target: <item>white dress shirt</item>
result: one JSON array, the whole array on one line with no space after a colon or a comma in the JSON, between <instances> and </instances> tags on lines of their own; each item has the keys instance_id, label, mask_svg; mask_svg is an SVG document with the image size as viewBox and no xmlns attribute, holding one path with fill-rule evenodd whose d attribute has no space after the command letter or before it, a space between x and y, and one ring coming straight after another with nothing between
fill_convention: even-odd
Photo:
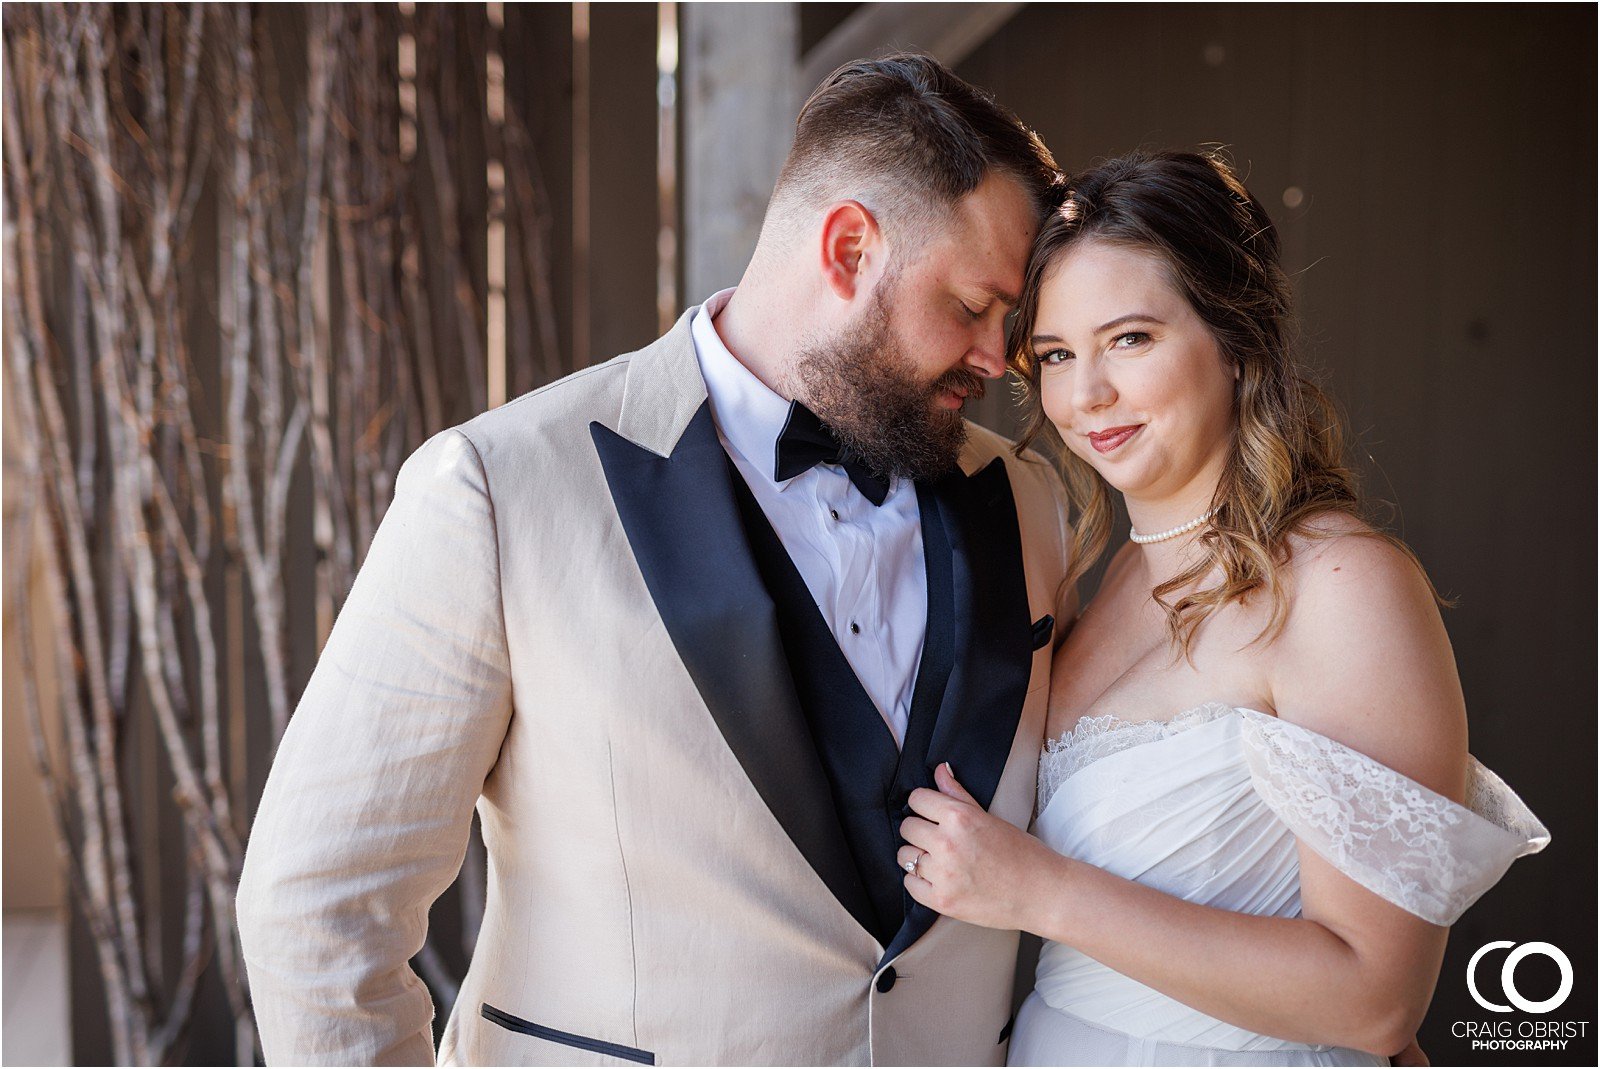
<instances>
[{"instance_id":1,"label":"white dress shirt","mask_svg":"<svg viewBox=\"0 0 1600 1069\"><path fill-rule=\"evenodd\" d=\"M713 322L734 291L730 288L711 296L696 313L691 324L692 337L719 438L795 564L852 669L900 746L903 742L925 635L927 591L919 508L914 483L895 477L881 506L874 506L851 482L841 466L820 464L782 483L775 479L776 442L787 420L790 403L767 387L725 347Z\"/></svg>"}]
</instances>

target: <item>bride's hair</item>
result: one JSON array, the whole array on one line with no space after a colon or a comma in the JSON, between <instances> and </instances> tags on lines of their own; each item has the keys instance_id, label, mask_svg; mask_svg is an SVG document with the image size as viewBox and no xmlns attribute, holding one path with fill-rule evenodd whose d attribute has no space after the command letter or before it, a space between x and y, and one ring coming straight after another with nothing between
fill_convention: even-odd
<instances>
[{"instance_id":1,"label":"bride's hair","mask_svg":"<svg viewBox=\"0 0 1600 1069\"><path fill-rule=\"evenodd\" d=\"M1338 513L1362 520L1363 505L1354 474L1344 463L1344 424L1326 394L1299 369L1291 353L1290 285L1279 264L1279 240L1274 224L1223 158L1219 156L1169 152L1125 155L1065 180L1055 189L1054 206L1035 241L1008 347L1009 363L1024 383L1031 414L1017 447L1019 453L1044 434L1061 444L1040 403L1041 366L1031 346L1041 286L1066 249L1090 240L1156 253L1168 265L1173 282L1208 327L1228 364L1239 370L1234 397L1236 427L1226 466L1212 502L1218 512L1198 539L1205 552L1196 564L1153 589L1177 648L1186 656L1198 628L1215 610L1264 588L1271 598L1271 615L1258 640L1279 634L1289 612L1280 572L1291 556L1291 536L1328 537L1334 532L1313 520ZM1067 580L1073 584L1100 559L1108 543L1113 519L1112 489L1089 464L1059 447L1068 492L1078 513ZM1359 533L1389 541L1422 569L1413 552L1396 538L1362 523ZM1169 598L1194 586L1215 570L1222 575L1217 584Z\"/></svg>"}]
</instances>

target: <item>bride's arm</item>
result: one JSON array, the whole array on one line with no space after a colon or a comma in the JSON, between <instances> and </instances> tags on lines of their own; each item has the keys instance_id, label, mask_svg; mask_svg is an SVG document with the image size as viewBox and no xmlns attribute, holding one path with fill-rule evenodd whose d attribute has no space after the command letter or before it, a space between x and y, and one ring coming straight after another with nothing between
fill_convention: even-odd
<instances>
[{"instance_id":1,"label":"bride's arm","mask_svg":"<svg viewBox=\"0 0 1600 1069\"><path fill-rule=\"evenodd\" d=\"M1059 855L972 805L946 768L937 777L945 793L917 792L911 805L927 819L908 819L905 838L930 854L921 870L932 882L907 876L908 891L942 913L987 926L1021 928L1076 948L1116 970L1216 1018L1267 1035L1391 1054L1408 1045L1430 1002L1449 930L1426 922L1365 889L1303 844L1300 848L1303 917L1264 918L1192 903ZM1459 802L1464 794L1466 763L1465 715L1451 649L1429 591L1414 567L1393 547L1369 538L1345 537L1315 546L1296 570L1291 618L1277 645L1271 695L1282 718L1337 740Z\"/></svg>"}]
</instances>

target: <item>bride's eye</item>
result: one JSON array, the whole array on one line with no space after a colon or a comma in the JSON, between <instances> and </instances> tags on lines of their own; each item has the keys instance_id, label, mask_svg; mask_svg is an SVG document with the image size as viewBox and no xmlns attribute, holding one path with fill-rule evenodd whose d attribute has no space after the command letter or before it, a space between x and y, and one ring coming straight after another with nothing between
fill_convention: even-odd
<instances>
[{"instance_id":1,"label":"bride's eye","mask_svg":"<svg viewBox=\"0 0 1600 1069\"><path fill-rule=\"evenodd\" d=\"M1150 341L1150 335L1145 332L1126 332L1114 338L1114 347L1123 349L1132 348Z\"/></svg>"},{"instance_id":2,"label":"bride's eye","mask_svg":"<svg viewBox=\"0 0 1600 1069\"><path fill-rule=\"evenodd\" d=\"M1065 364L1074 358L1071 351L1059 348L1036 354L1036 360L1041 364L1047 366L1055 366Z\"/></svg>"}]
</instances>

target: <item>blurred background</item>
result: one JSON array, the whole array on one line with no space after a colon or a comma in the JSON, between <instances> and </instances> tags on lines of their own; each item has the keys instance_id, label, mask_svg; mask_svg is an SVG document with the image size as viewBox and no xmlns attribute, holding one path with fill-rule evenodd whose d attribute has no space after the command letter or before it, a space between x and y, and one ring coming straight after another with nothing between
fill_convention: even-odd
<instances>
[{"instance_id":1,"label":"blurred background","mask_svg":"<svg viewBox=\"0 0 1600 1069\"><path fill-rule=\"evenodd\" d=\"M1596 612L1596 10L1588 5L681 4L9 5L4 20L4 1063L248 1065L259 1059L231 916L232 892L254 804L281 733L390 496L397 466L426 436L566 373L649 342L687 306L738 280L804 94L837 63L897 46L926 49L1019 113L1070 171L1131 149L1224 146L1279 225L1303 323L1303 354L1349 413L1364 484L1457 607L1446 612L1469 704L1473 752L1517 790L1554 833L1552 847L1521 863L1456 925L1422 1043L1436 1064L1595 1064L1594 1028L1557 1053L1473 1052L1451 1024L1486 1017L1465 991L1466 958L1488 940L1548 940L1573 959L1574 994L1551 1019L1595 1018ZM456 886L437 903L419 970L435 993L441 1027L477 932L485 859L475 846ZM1533 956L1516 973L1524 998L1548 998L1559 982L1554 964ZM973 417L1005 432L1021 422L1006 390L992 390Z\"/></svg>"}]
</instances>

